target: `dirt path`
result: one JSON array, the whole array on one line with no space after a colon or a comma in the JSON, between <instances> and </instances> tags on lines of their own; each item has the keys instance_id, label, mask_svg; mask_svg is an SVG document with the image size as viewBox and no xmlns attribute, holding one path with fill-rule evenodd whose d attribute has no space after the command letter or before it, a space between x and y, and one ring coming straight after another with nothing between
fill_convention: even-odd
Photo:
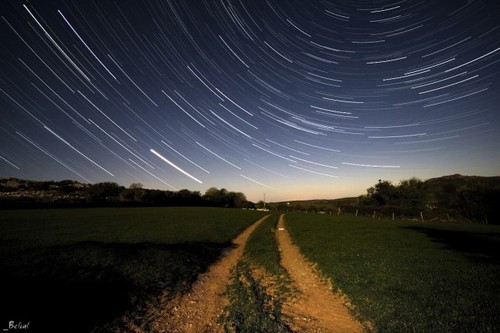
<instances>
[{"instance_id":1,"label":"dirt path","mask_svg":"<svg viewBox=\"0 0 500 333\"><path fill-rule=\"evenodd\" d=\"M277 238L281 253L281 264L289 273L296 289L298 290L298 295L286 301L283 305L283 312L286 318L286 324L294 330L298 332L363 332L364 330L362 325L350 315L345 305L347 299L338 295L333 293L330 283L318 277L311 263L306 261L300 252L298 247L292 243L291 238L284 225L284 216L281 215L278 223Z\"/></svg>"},{"instance_id":2,"label":"dirt path","mask_svg":"<svg viewBox=\"0 0 500 333\"><path fill-rule=\"evenodd\" d=\"M217 323L217 319L223 312L224 307L228 302L223 295L224 290L230 281L230 271L236 264L241 257L243 253L244 246L248 238L258 225L264 221L268 216L262 218L247 228L233 240L234 248L223 255L219 261L209 267L208 271L200 276L189 293L179 296L168 302L158 313L152 314L155 319L150 326L150 330L157 332L167 332L171 333L180 332L191 332L202 333L223 332L223 327Z\"/></svg>"}]
</instances>

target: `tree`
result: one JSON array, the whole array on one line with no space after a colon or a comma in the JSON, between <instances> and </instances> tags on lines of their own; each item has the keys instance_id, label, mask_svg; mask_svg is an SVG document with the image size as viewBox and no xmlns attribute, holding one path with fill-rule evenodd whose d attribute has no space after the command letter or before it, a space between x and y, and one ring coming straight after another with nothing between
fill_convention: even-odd
<instances>
[{"instance_id":1,"label":"tree","mask_svg":"<svg viewBox=\"0 0 500 333\"><path fill-rule=\"evenodd\" d=\"M228 207L237 208L242 208L245 202L247 202L246 197L242 192L229 192L227 195L227 203Z\"/></svg>"},{"instance_id":2,"label":"tree","mask_svg":"<svg viewBox=\"0 0 500 333\"><path fill-rule=\"evenodd\" d=\"M173 193L172 198L173 199L172 203L176 205L187 206L193 206L200 205L202 201L201 198L200 192L196 191L192 191L185 189L180 190L180 191Z\"/></svg>"},{"instance_id":3,"label":"tree","mask_svg":"<svg viewBox=\"0 0 500 333\"><path fill-rule=\"evenodd\" d=\"M394 185L390 181L384 180L386 181L379 180L372 190L373 192L371 195L375 203L381 206L387 205L390 203L394 202L394 200L397 196L397 191Z\"/></svg>"},{"instance_id":4,"label":"tree","mask_svg":"<svg viewBox=\"0 0 500 333\"><path fill-rule=\"evenodd\" d=\"M248 209L255 209L255 206L253 202L249 201L246 201L243 203L241 208Z\"/></svg>"},{"instance_id":5,"label":"tree","mask_svg":"<svg viewBox=\"0 0 500 333\"><path fill-rule=\"evenodd\" d=\"M228 207L229 203L228 193L226 189L223 188L219 190L215 187L211 187L205 192L204 199L207 200L212 206Z\"/></svg>"},{"instance_id":6,"label":"tree","mask_svg":"<svg viewBox=\"0 0 500 333\"><path fill-rule=\"evenodd\" d=\"M126 189L124 189L120 192L119 197L120 201L125 202L142 202L146 192L146 190L143 190L143 185L140 183L133 183Z\"/></svg>"},{"instance_id":7,"label":"tree","mask_svg":"<svg viewBox=\"0 0 500 333\"><path fill-rule=\"evenodd\" d=\"M117 183L113 182L103 182L101 183L97 183L90 186L86 189L86 198L87 202L92 203L98 203L100 204L117 200L117 198L122 188Z\"/></svg>"},{"instance_id":8,"label":"tree","mask_svg":"<svg viewBox=\"0 0 500 333\"><path fill-rule=\"evenodd\" d=\"M426 197L427 195L424 182L417 178L414 177L407 180L402 180L397 188L399 193L399 206L411 209L415 211L421 210L425 208Z\"/></svg>"},{"instance_id":9,"label":"tree","mask_svg":"<svg viewBox=\"0 0 500 333\"><path fill-rule=\"evenodd\" d=\"M372 209L382 209L382 211L391 212L398 211L402 213L416 214L424 209L426 204L427 194L425 183L414 177L407 180L401 180L398 186L394 186L390 181L384 180L379 180L377 184L367 189L367 195L359 197L359 202L362 206L369 207Z\"/></svg>"},{"instance_id":10,"label":"tree","mask_svg":"<svg viewBox=\"0 0 500 333\"><path fill-rule=\"evenodd\" d=\"M214 201L218 200L219 194L219 189L215 187L209 187L211 188L207 189L204 195L205 200Z\"/></svg>"},{"instance_id":11,"label":"tree","mask_svg":"<svg viewBox=\"0 0 500 333\"><path fill-rule=\"evenodd\" d=\"M167 205L170 203L170 199L173 193L176 193L171 191L153 190L147 190L143 198L143 202L148 204L157 206L162 205Z\"/></svg>"},{"instance_id":12,"label":"tree","mask_svg":"<svg viewBox=\"0 0 500 333\"><path fill-rule=\"evenodd\" d=\"M259 200L261 201L258 201L256 205L257 209L261 209L265 208L265 202L263 200Z\"/></svg>"}]
</instances>

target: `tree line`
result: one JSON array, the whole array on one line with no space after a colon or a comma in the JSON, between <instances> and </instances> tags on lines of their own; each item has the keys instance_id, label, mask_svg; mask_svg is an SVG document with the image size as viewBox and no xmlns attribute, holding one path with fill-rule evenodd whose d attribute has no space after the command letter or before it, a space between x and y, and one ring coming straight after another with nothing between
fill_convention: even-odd
<instances>
[{"instance_id":1,"label":"tree line","mask_svg":"<svg viewBox=\"0 0 500 333\"><path fill-rule=\"evenodd\" d=\"M214 187L207 189L205 193L184 189L177 191L147 189L140 183L133 183L128 187L121 186L114 182L103 182L92 184L84 184L73 181L30 181L19 179L12 178L8 179L0 179L0 208L21 208L76 207L128 206L205 206L255 209L254 204L246 199L245 194Z\"/></svg>"},{"instance_id":2,"label":"tree line","mask_svg":"<svg viewBox=\"0 0 500 333\"><path fill-rule=\"evenodd\" d=\"M456 175L448 177L444 177L424 182L417 178L402 180L397 186L386 180L379 180L377 184L367 189L367 193L359 197L359 208L370 211L379 211L384 214L394 213L404 216L416 216L422 213L431 219L451 220L456 219L467 219L496 224L500 224L500 213L497 207L500 202L500 185L495 181L488 182L478 177L468 177Z\"/></svg>"},{"instance_id":3,"label":"tree line","mask_svg":"<svg viewBox=\"0 0 500 333\"><path fill-rule=\"evenodd\" d=\"M415 215L425 209L428 202L428 193L423 182L417 178L412 178L407 180L403 180L397 185L393 185L392 182L385 180L379 180L377 184L367 189L367 194L359 197L359 205L362 207L371 207L381 209L384 211L393 211L395 210L403 214Z\"/></svg>"},{"instance_id":4,"label":"tree line","mask_svg":"<svg viewBox=\"0 0 500 333\"><path fill-rule=\"evenodd\" d=\"M254 208L253 203L247 200L245 194L239 192L229 191L223 188L221 189L214 187L208 188L203 195L198 191L192 191L185 189L177 191L145 189L140 183L133 183L127 188L120 186L116 183L112 182L104 182L91 185L85 189L85 199L87 203L99 205L126 205L139 206L143 205L150 206L207 206L233 208Z\"/></svg>"}]
</instances>

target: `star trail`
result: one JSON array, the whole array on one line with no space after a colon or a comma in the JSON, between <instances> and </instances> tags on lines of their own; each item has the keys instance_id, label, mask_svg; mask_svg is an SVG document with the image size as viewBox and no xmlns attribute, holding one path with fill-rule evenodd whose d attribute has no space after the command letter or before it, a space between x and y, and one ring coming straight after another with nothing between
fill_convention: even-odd
<instances>
[{"instance_id":1,"label":"star trail","mask_svg":"<svg viewBox=\"0 0 500 333\"><path fill-rule=\"evenodd\" d=\"M270 201L361 195L380 178L396 182L414 176L424 179L455 173L490 176L500 174L500 2L484 0L430 1L355 1L243 0L45 1L5 0L0 2L0 176L41 180L72 179L85 182L113 181L125 186L138 181L148 188L205 190L212 186L245 193L250 200L261 200L264 191Z\"/></svg>"}]
</instances>

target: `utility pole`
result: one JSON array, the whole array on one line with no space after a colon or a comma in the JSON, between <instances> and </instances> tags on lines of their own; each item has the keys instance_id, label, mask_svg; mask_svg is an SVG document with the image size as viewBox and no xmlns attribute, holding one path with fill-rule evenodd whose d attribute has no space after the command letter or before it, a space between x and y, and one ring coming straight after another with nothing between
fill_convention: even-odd
<instances>
[{"instance_id":1,"label":"utility pole","mask_svg":"<svg viewBox=\"0 0 500 333\"><path fill-rule=\"evenodd\" d=\"M263 193L264 199L264 210L266 207L266 193L265 192Z\"/></svg>"}]
</instances>

